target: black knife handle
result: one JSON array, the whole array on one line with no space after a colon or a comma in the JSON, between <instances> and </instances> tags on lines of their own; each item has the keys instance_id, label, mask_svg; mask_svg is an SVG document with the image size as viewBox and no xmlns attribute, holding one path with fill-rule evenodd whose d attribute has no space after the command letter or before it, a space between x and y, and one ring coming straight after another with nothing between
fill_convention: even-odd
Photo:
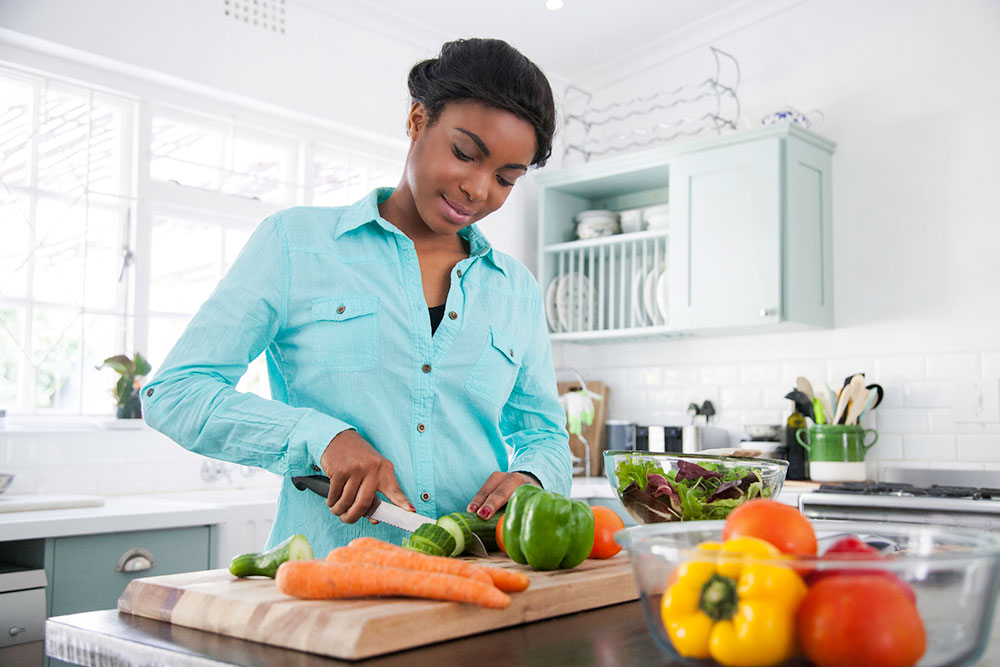
<instances>
[{"instance_id":1,"label":"black knife handle","mask_svg":"<svg viewBox=\"0 0 1000 667\"><path fill-rule=\"evenodd\" d=\"M330 480L327 476L321 475L312 475L308 476L298 476L290 478L293 484L299 491L310 490L324 498L328 497L330 490Z\"/></svg>"}]
</instances>

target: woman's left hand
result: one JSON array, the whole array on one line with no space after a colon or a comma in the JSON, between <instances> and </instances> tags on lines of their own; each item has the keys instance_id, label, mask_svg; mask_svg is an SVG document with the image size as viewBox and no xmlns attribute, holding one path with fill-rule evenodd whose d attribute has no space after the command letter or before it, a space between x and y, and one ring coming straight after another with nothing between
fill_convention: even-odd
<instances>
[{"instance_id":1,"label":"woman's left hand","mask_svg":"<svg viewBox=\"0 0 1000 667\"><path fill-rule=\"evenodd\" d=\"M537 479L529 474L521 472L502 472L498 471L491 474L487 480L468 505L467 511L475 513L484 519L489 519L497 509L503 506L518 487L527 484L541 486Z\"/></svg>"}]
</instances>

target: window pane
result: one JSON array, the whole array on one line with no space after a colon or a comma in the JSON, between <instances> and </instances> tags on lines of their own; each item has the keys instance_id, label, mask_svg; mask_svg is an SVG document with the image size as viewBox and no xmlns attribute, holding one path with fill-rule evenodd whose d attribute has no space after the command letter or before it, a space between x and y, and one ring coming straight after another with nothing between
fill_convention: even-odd
<instances>
[{"instance_id":1,"label":"window pane","mask_svg":"<svg viewBox=\"0 0 1000 667\"><path fill-rule=\"evenodd\" d=\"M154 117L152 123L152 136L150 174L154 180L175 181L181 184L214 190L218 190L224 141L221 131L160 117Z\"/></svg>"},{"instance_id":2,"label":"window pane","mask_svg":"<svg viewBox=\"0 0 1000 667\"><path fill-rule=\"evenodd\" d=\"M33 92L30 86L7 80L0 80L0 182L15 185L25 186L29 184L29 171L32 105Z\"/></svg>"},{"instance_id":3,"label":"window pane","mask_svg":"<svg viewBox=\"0 0 1000 667\"><path fill-rule=\"evenodd\" d=\"M32 321L32 335L30 359L36 374L33 403L37 409L52 409L62 412L77 412L79 408L80 384L81 320L78 312L67 309L38 308L34 311Z\"/></svg>"},{"instance_id":4,"label":"window pane","mask_svg":"<svg viewBox=\"0 0 1000 667\"><path fill-rule=\"evenodd\" d=\"M236 138L231 171L236 173L225 173L222 186L222 192L274 203L284 203L292 201L292 189L288 183L290 172L289 165L294 156L290 148L244 138Z\"/></svg>"},{"instance_id":5,"label":"window pane","mask_svg":"<svg viewBox=\"0 0 1000 667\"><path fill-rule=\"evenodd\" d=\"M3 241L0 245L0 297L21 298L26 297L27 277L27 263L29 243L30 223L29 203L27 197L12 194L8 191L0 190L0 237Z\"/></svg>"},{"instance_id":6,"label":"window pane","mask_svg":"<svg viewBox=\"0 0 1000 667\"><path fill-rule=\"evenodd\" d=\"M133 351L121 349L119 330L121 320L120 316L92 315L83 315L82 402L81 409L84 414L112 414L115 410L114 386L120 376L110 369L98 369L106 358L119 354L133 355Z\"/></svg>"},{"instance_id":7,"label":"window pane","mask_svg":"<svg viewBox=\"0 0 1000 667\"><path fill-rule=\"evenodd\" d=\"M314 177L313 204L321 206L340 206L352 204L376 187L392 186L397 183L402 166L392 161L367 157L342 151L317 148L313 165Z\"/></svg>"},{"instance_id":8,"label":"window pane","mask_svg":"<svg viewBox=\"0 0 1000 667\"><path fill-rule=\"evenodd\" d=\"M3 306L0 310L0 408L11 410L17 406L22 366L24 360L23 343L24 309Z\"/></svg>"},{"instance_id":9,"label":"window pane","mask_svg":"<svg viewBox=\"0 0 1000 667\"><path fill-rule=\"evenodd\" d=\"M161 215L154 218L152 232L150 306L151 310L184 313L194 313L205 300L217 284L221 275L221 248L222 236L220 227Z\"/></svg>"},{"instance_id":10,"label":"window pane","mask_svg":"<svg viewBox=\"0 0 1000 667\"><path fill-rule=\"evenodd\" d=\"M119 264L120 230L117 211L92 204L88 206L86 199L78 199L72 203L40 196L37 206L37 245L34 253L35 265L33 281L33 295L35 299L54 303L83 304L98 308L111 308L115 305Z\"/></svg>"},{"instance_id":11,"label":"window pane","mask_svg":"<svg viewBox=\"0 0 1000 667\"><path fill-rule=\"evenodd\" d=\"M121 193L122 139L122 110L115 106L95 100L91 121L91 137L89 151L89 190L102 193L117 194Z\"/></svg>"},{"instance_id":12,"label":"window pane","mask_svg":"<svg viewBox=\"0 0 1000 667\"><path fill-rule=\"evenodd\" d=\"M57 192L72 193L83 192L87 186L88 170L88 139L90 116L90 103L88 99L53 90L43 92L38 145L38 180L39 188Z\"/></svg>"}]
</instances>

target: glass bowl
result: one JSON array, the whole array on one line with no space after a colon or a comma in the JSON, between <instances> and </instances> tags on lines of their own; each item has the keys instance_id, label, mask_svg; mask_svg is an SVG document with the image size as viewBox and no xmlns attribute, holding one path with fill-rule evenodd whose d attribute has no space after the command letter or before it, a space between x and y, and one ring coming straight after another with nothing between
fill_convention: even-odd
<instances>
[{"instance_id":1,"label":"glass bowl","mask_svg":"<svg viewBox=\"0 0 1000 667\"><path fill-rule=\"evenodd\" d=\"M882 570L893 573L909 585L915 593L917 608L926 632L926 651L917 664L922 667L970 664L980 657L987 645L995 604L1000 593L1000 534L941 526L878 522L812 520L821 555L836 539L852 534L878 549L883 557L879 560L821 559L813 556L776 559L734 556L747 559L743 563L791 566L803 572L815 570ZM675 651L663 623L660 610L661 598L676 567L694 556L696 546L705 541L721 541L724 520L639 526L619 531L615 537L629 552L648 629L658 646L671 660L672 665L715 665L713 660L683 658ZM781 665L808 665L804 657L798 657Z\"/></svg>"},{"instance_id":2,"label":"glass bowl","mask_svg":"<svg viewBox=\"0 0 1000 667\"><path fill-rule=\"evenodd\" d=\"M620 450L608 450L603 453L605 473L612 488L626 510L640 525L678 521L723 519L739 504L755 497L776 498L782 486L788 465L786 461L774 459L731 457L696 454L662 453ZM708 469L719 474L722 478L707 478L697 485L690 464ZM649 477L643 473L665 476L673 490L656 483L649 485ZM743 481L734 487L722 488L723 480L736 481L737 477ZM639 488L638 480L646 476L646 488ZM619 472L632 472L628 479L620 478ZM719 494L711 495L718 488Z\"/></svg>"}]
</instances>

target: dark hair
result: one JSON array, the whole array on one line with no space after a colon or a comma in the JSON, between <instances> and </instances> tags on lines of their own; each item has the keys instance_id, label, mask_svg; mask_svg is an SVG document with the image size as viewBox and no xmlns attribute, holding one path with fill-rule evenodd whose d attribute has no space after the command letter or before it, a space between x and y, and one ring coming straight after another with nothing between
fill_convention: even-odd
<instances>
[{"instance_id":1,"label":"dark hair","mask_svg":"<svg viewBox=\"0 0 1000 667\"><path fill-rule=\"evenodd\" d=\"M555 109L551 88L545 76L539 68L512 46L502 40L477 38L455 40L444 44L438 57L417 63L411 70L408 77L408 87L412 100L419 102L428 110L428 124L434 124L447 103L466 100L474 101L512 113L532 125L536 138L536 151L531 165L543 166L552 153L552 140L555 130Z\"/></svg>"}]
</instances>

